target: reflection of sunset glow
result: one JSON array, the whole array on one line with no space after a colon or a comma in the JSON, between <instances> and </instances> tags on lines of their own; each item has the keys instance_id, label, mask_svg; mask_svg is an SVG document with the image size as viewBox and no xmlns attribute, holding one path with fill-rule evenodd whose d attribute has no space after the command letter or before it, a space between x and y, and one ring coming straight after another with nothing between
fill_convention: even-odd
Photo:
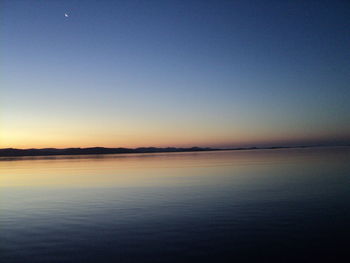
<instances>
[{"instance_id":1,"label":"reflection of sunset glow","mask_svg":"<svg viewBox=\"0 0 350 263\"><path fill-rule=\"evenodd\" d=\"M330 158L337 158L337 151L326 151L310 149L283 149L279 150L257 150L187 153L128 154L89 156L63 156L6 158L0 159L0 186L5 187L13 186L57 187L64 186L79 187L146 186L151 186L173 184L189 183L189 175L193 178L197 177L202 182L216 181L215 172L218 168L223 174L227 173L228 176L234 176L239 180L245 177L245 171L259 175L263 171L266 164L282 165L288 160L304 165L313 162L314 156L323 162Z\"/></svg>"}]
</instances>

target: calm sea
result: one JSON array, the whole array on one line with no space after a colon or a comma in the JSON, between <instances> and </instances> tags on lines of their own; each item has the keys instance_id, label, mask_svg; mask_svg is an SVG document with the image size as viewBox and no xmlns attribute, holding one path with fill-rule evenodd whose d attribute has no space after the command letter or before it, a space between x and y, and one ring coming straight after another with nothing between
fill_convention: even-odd
<instances>
[{"instance_id":1,"label":"calm sea","mask_svg":"<svg viewBox=\"0 0 350 263\"><path fill-rule=\"evenodd\" d=\"M350 234L350 148L312 148L306 149L293 149L151 154L20 158L3 158L0 162L0 261L25 263L36 262L319 262L349 262L343 258L349 256Z\"/></svg>"}]
</instances>

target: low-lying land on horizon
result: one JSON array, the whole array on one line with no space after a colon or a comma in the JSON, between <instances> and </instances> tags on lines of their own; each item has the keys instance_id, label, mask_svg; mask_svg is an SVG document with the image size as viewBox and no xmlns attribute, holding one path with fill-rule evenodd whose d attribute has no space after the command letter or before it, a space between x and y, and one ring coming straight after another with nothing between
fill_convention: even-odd
<instances>
[{"instance_id":1,"label":"low-lying land on horizon","mask_svg":"<svg viewBox=\"0 0 350 263\"><path fill-rule=\"evenodd\" d=\"M226 148L195 147L180 148L176 147L166 147L162 148L156 147L125 148L111 148L99 147L77 148L65 148L61 149L55 148L46 148L38 149L34 148L28 149L24 149L8 148L0 149L0 157L34 156L64 155L84 155L107 154L116 154L139 153L146 153L179 152L188 152L211 151L236 150L272 149L295 148L305 148L326 146L328 145L301 145L297 146L281 146L259 147L248 147ZM336 145L339 146L350 146L348 145Z\"/></svg>"}]
</instances>

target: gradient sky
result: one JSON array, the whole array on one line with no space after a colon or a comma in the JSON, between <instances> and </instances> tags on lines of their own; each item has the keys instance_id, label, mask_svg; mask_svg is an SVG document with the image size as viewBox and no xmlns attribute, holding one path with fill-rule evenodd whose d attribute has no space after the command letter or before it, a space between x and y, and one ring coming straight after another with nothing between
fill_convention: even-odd
<instances>
[{"instance_id":1,"label":"gradient sky","mask_svg":"<svg viewBox=\"0 0 350 263\"><path fill-rule=\"evenodd\" d=\"M38 147L81 147L96 146L117 147L160 146L217 146L221 147L350 141L350 1L129 1L101 1L0 0L1 70L0 107L0 148L11 147L23 148Z\"/></svg>"}]
</instances>

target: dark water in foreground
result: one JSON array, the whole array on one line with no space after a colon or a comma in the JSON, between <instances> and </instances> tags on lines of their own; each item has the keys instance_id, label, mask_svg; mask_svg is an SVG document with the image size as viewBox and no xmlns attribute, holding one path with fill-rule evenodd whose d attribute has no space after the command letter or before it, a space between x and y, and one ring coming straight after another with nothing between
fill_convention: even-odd
<instances>
[{"instance_id":1,"label":"dark water in foreground","mask_svg":"<svg viewBox=\"0 0 350 263\"><path fill-rule=\"evenodd\" d=\"M349 257L350 227L350 148L317 148L311 149L269 150L129 155L84 156L76 157L3 159L0 163L0 262L7 262L315 262L350 262L343 257Z\"/></svg>"}]
</instances>

